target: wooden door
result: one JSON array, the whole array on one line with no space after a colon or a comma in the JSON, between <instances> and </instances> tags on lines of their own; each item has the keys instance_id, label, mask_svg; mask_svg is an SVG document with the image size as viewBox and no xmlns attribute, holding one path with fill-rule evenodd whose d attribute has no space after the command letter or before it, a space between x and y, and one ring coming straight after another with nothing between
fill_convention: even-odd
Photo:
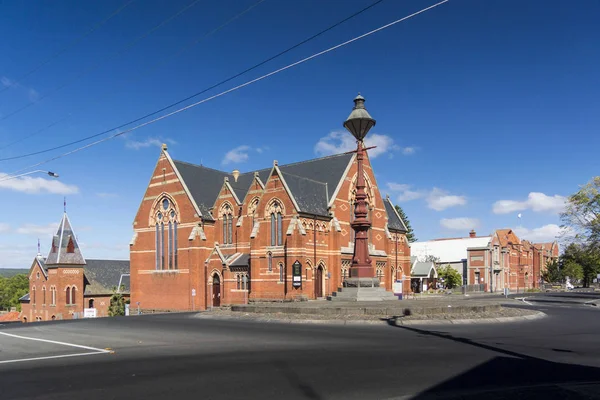
<instances>
[{"instance_id":1,"label":"wooden door","mask_svg":"<svg viewBox=\"0 0 600 400\"><path fill-rule=\"evenodd\" d=\"M213 280L213 307L220 307L221 299L220 280L218 275L214 275Z\"/></svg>"},{"instance_id":2,"label":"wooden door","mask_svg":"<svg viewBox=\"0 0 600 400\"><path fill-rule=\"evenodd\" d=\"M320 267L318 267L316 272L315 285L315 294L316 298L324 297L323 296L323 269Z\"/></svg>"}]
</instances>

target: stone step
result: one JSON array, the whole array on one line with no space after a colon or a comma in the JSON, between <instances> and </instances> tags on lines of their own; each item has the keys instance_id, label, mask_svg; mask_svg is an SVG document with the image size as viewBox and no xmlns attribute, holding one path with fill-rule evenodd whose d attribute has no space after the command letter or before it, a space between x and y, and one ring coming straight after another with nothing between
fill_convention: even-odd
<instances>
[{"instance_id":1,"label":"stone step","mask_svg":"<svg viewBox=\"0 0 600 400\"><path fill-rule=\"evenodd\" d=\"M326 300L333 301L374 301L397 300L397 297L391 292L387 291L381 287L363 287L359 288L353 287L346 287L332 293Z\"/></svg>"}]
</instances>

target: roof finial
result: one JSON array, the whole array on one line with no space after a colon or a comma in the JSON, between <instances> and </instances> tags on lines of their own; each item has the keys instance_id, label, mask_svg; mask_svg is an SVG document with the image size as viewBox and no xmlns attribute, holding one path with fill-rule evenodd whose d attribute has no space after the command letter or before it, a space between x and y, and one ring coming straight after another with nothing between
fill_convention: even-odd
<instances>
[{"instance_id":1,"label":"roof finial","mask_svg":"<svg viewBox=\"0 0 600 400\"><path fill-rule=\"evenodd\" d=\"M41 252L40 239L38 238L37 242L38 256L41 256Z\"/></svg>"},{"instance_id":2,"label":"roof finial","mask_svg":"<svg viewBox=\"0 0 600 400\"><path fill-rule=\"evenodd\" d=\"M63 201L64 209L64 213L66 213L66 208L67 204L66 201L66 197L64 197L64 203Z\"/></svg>"}]
</instances>

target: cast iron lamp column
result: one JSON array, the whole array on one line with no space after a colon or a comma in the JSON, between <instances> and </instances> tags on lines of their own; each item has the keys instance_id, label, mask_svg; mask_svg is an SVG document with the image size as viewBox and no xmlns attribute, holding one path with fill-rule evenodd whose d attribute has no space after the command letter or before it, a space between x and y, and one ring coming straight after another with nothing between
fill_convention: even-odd
<instances>
[{"instance_id":1,"label":"cast iron lamp column","mask_svg":"<svg viewBox=\"0 0 600 400\"><path fill-rule=\"evenodd\" d=\"M371 223L368 218L367 197L364 175L363 161L367 150L364 145L364 139L371 128L377 123L366 110L364 105L365 99L359 94L354 100L355 105L350 115L343 125L356 139L357 143L357 147L356 151L357 157L357 176L354 215L354 220L351 224L352 229L355 231L354 250L350 272L350 277L345 284L345 286L356 287L368 287L379 286L379 280L374 275L369 252L368 233L371 228Z\"/></svg>"}]
</instances>

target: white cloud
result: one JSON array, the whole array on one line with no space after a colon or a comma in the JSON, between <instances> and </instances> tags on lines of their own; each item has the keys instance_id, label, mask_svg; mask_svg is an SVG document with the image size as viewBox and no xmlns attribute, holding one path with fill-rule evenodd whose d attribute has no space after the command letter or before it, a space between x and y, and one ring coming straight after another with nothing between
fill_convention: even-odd
<instances>
[{"instance_id":1,"label":"white cloud","mask_svg":"<svg viewBox=\"0 0 600 400\"><path fill-rule=\"evenodd\" d=\"M503 214L530 209L535 212L542 212L559 213L563 211L565 206L566 197L558 195L551 196L538 192L530 192L527 199L523 201L507 200L499 200L493 204L493 212L496 214Z\"/></svg>"},{"instance_id":2,"label":"white cloud","mask_svg":"<svg viewBox=\"0 0 600 400\"><path fill-rule=\"evenodd\" d=\"M467 204L466 196L453 195L446 191L438 188L433 188L431 192L427 195L426 201L429 207L437 211L441 211L453 207Z\"/></svg>"},{"instance_id":3,"label":"white cloud","mask_svg":"<svg viewBox=\"0 0 600 400\"><path fill-rule=\"evenodd\" d=\"M6 189L31 194L35 194L44 192L48 193L65 195L78 193L79 191L78 187L74 185L68 185L60 181L55 178L47 179L37 177L37 178L26 176L18 178L6 179L11 175L4 173L0 173L0 189Z\"/></svg>"},{"instance_id":4,"label":"white cloud","mask_svg":"<svg viewBox=\"0 0 600 400\"><path fill-rule=\"evenodd\" d=\"M315 153L322 156L337 154L352 151L356 149L356 140L349 132L341 131L334 131L319 139L314 148ZM375 146L377 147L368 151L369 157L374 158L388 152L393 152L400 151L402 154L409 155L414 153L416 149L412 147L403 148L397 145L392 137L386 135L371 133L365 138L365 145L368 147Z\"/></svg>"},{"instance_id":5,"label":"white cloud","mask_svg":"<svg viewBox=\"0 0 600 400\"><path fill-rule=\"evenodd\" d=\"M397 193L396 198L398 202L402 202L409 201L424 197L427 193L423 191L412 190L412 186L408 184L402 184L389 182L387 183L388 189L392 192Z\"/></svg>"},{"instance_id":6,"label":"white cloud","mask_svg":"<svg viewBox=\"0 0 600 400\"><path fill-rule=\"evenodd\" d=\"M412 185L389 182L388 181L387 186L390 191L396 194L396 198L398 202L405 202L421 198L425 198L429 208L433 209L437 211L442 211L448 208L467 204L467 200L465 196L454 195L444 190L435 187L430 190L413 189Z\"/></svg>"},{"instance_id":7,"label":"white cloud","mask_svg":"<svg viewBox=\"0 0 600 400\"><path fill-rule=\"evenodd\" d=\"M568 227L566 230L555 224L548 224L541 227L530 229L522 227L515 228L514 231L519 238L528 240L534 242L551 242L558 239L560 237L565 234L568 235L570 234L570 230Z\"/></svg>"},{"instance_id":8,"label":"white cloud","mask_svg":"<svg viewBox=\"0 0 600 400\"><path fill-rule=\"evenodd\" d=\"M238 163L242 163L247 161L249 157L249 151L251 150L250 146L245 145L241 145L227 152L222 160L222 164Z\"/></svg>"},{"instance_id":9,"label":"white cloud","mask_svg":"<svg viewBox=\"0 0 600 400\"><path fill-rule=\"evenodd\" d=\"M58 228L58 223L52 223L44 225L30 224L25 224L16 229L16 233L20 234L29 235L47 236L51 236L55 234Z\"/></svg>"},{"instance_id":10,"label":"white cloud","mask_svg":"<svg viewBox=\"0 0 600 400\"><path fill-rule=\"evenodd\" d=\"M163 143L172 144L177 144L177 142L173 140L168 138L164 139L158 138L147 138L143 140L139 141L134 140L126 137L126 141L125 146L131 149L138 150L143 148L154 147L161 147Z\"/></svg>"},{"instance_id":11,"label":"white cloud","mask_svg":"<svg viewBox=\"0 0 600 400\"><path fill-rule=\"evenodd\" d=\"M246 145L241 145L230 150L226 153L222 161L223 165L234 163L242 163L248 161L250 154L250 152L255 151L260 154L270 149L266 146L254 148L250 146Z\"/></svg>"},{"instance_id":12,"label":"white cloud","mask_svg":"<svg viewBox=\"0 0 600 400\"><path fill-rule=\"evenodd\" d=\"M440 220L440 225L444 228L453 230L457 230L466 231L472 229L478 228L480 222L478 219L472 218L467 218L461 217L463 218L445 218Z\"/></svg>"},{"instance_id":13,"label":"white cloud","mask_svg":"<svg viewBox=\"0 0 600 400\"><path fill-rule=\"evenodd\" d=\"M5 223L0 223L0 233L6 233L10 231L10 225Z\"/></svg>"}]
</instances>

